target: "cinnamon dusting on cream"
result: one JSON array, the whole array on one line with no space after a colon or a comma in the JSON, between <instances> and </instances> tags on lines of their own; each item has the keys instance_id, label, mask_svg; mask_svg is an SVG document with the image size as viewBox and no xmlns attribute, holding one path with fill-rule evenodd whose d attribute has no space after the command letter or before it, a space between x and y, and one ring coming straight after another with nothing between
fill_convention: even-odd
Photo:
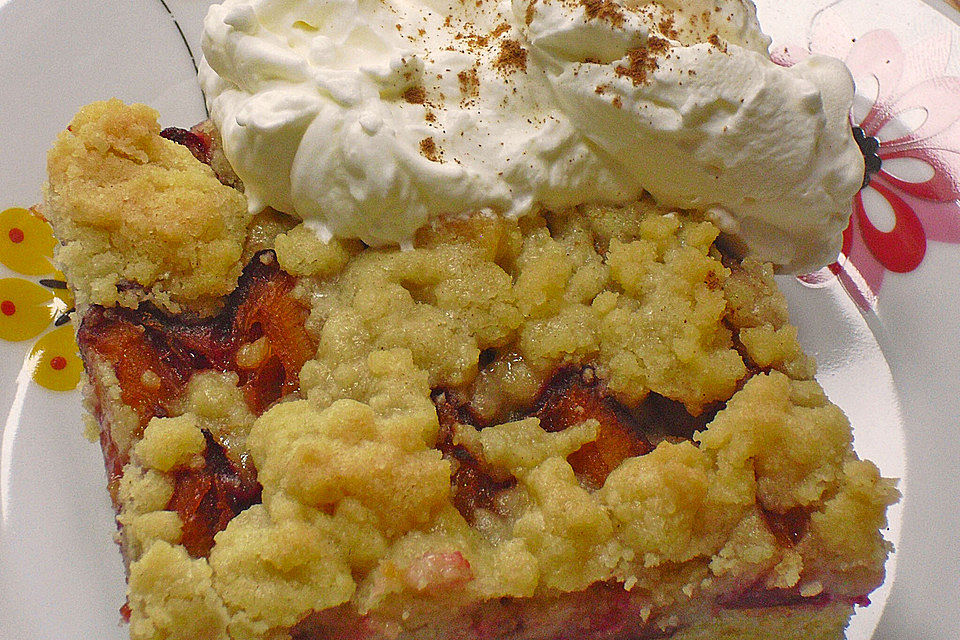
<instances>
[{"instance_id":1,"label":"cinnamon dusting on cream","mask_svg":"<svg viewBox=\"0 0 960 640\"><path fill-rule=\"evenodd\" d=\"M519 71L526 72L527 55L527 51L518 41L510 39L502 40L500 53L493 66L506 75Z\"/></svg>"},{"instance_id":2,"label":"cinnamon dusting on cream","mask_svg":"<svg viewBox=\"0 0 960 640\"><path fill-rule=\"evenodd\" d=\"M622 11L622 7L611 0L581 0L588 18L598 20L605 20L615 27L621 27L624 21L624 15Z\"/></svg>"},{"instance_id":3,"label":"cinnamon dusting on cream","mask_svg":"<svg viewBox=\"0 0 960 640\"><path fill-rule=\"evenodd\" d=\"M640 47L628 50L627 55L629 62L629 66L620 65L615 68L615 74L619 77L629 77L635 87L649 82L651 74L655 72L659 67L658 59L668 52L671 46L669 41L655 36L649 36L646 47Z\"/></svg>"}]
</instances>

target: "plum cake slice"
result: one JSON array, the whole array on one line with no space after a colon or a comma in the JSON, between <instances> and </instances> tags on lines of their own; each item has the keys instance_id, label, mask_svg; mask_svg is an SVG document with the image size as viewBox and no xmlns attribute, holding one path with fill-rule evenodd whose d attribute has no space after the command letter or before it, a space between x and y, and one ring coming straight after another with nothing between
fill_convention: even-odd
<instances>
[{"instance_id":1,"label":"plum cake slice","mask_svg":"<svg viewBox=\"0 0 960 640\"><path fill-rule=\"evenodd\" d=\"M555 639L842 638L850 615L882 581L889 544L882 538L886 508L898 498L893 483L853 452L850 424L817 384L767 265L725 257L715 246L718 230L698 212L663 210L648 198L622 206L586 206L511 220L481 216L436 222L419 233L411 250L372 249L352 240L323 242L300 222L272 210L251 214L211 125L161 131L152 110L111 101L84 107L51 150L44 209L60 240L58 257L78 302L78 342L86 368L85 399L102 447L129 587L123 610L133 639Z\"/></svg>"}]
</instances>

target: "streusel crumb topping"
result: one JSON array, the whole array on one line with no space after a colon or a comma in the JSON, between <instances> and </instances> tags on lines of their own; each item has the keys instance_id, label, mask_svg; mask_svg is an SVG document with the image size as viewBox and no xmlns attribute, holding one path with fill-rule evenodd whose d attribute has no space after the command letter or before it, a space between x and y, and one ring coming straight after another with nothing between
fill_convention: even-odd
<instances>
[{"instance_id":1,"label":"streusel crumb topping","mask_svg":"<svg viewBox=\"0 0 960 640\"><path fill-rule=\"evenodd\" d=\"M300 394L269 409L237 438L233 457L248 456L263 488L262 503L245 510L217 534L208 558L176 560L210 567L198 577L206 597L184 596L149 576L160 570L153 555L173 553L162 535L131 568L131 611L138 624L154 615L147 603L173 599L186 615L217 619L225 609L230 637L264 637L295 624L309 613L348 605L359 613L403 621L407 628L440 623L442 612L496 599L578 592L605 580L631 584L633 593L650 593L652 608L701 594L706 600L753 582L770 589L829 589L831 594L857 595L872 587L889 546L878 532L895 491L870 463L855 459L848 422L812 379L813 365L800 349L768 267L755 263L725 266L713 246L717 229L693 214L664 211L645 201L623 208L587 208L514 223L481 218L442 225L421 234L412 251L363 250L358 244L322 243L302 226L276 238L278 264L301 277L295 293L312 309L306 325L319 346L300 372ZM626 459L597 487L576 474L570 456L599 437L597 421L589 419L550 434L536 417L518 417L557 369L586 364L624 406L642 407L651 394L679 403L707 426L692 438L661 437L651 453ZM438 420L436 389L465 400L486 427L454 426L453 441L473 455L491 476L505 481L491 508L478 509L468 521L451 494L451 479L461 463L440 452L445 427ZM768 520L804 512L805 533L795 546L778 542ZM152 449L168 433L171 449L181 450L187 430L155 418L144 437ZM196 398L222 396L226 377L203 374L182 407L198 407ZM140 450L131 463L158 466Z\"/></svg>"},{"instance_id":2,"label":"streusel crumb topping","mask_svg":"<svg viewBox=\"0 0 960 640\"><path fill-rule=\"evenodd\" d=\"M161 138L156 111L144 105L127 106L117 99L85 106L61 135L48 155L48 176L43 213L50 220L61 243L58 258L81 306L91 304L134 307L146 299L172 312L190 310L204 314L216 308L220 298L234 289L241 270L240 259L250 219L242 193L223 185L208 166L196 161L186 147Z\"/></svg>"},{"instance_id":3,"label":"streusel crumb topping","mask_svg":"<svg viewBox=\"0 0 960 640\"><path fill-rule=\"evenodd\" d=\"M235 294L215 332L194 331L188 352L216 333L210 363L183 380L163 358L141 358L142 375L107 363L87 341L89 368L113 457L124 465L115 493L129 573L130 630L133 639L286 638L300 626L336 629L341 619L383 626L385 636L426 638L474 609L539 598L560 608L614 584L666 635L682 623L655 615L677 603L701 602L706 620L732 596L771 589L813 598L824 592L831 632L842 629L850 602L878 586L889 545L879 531L897 494L892 482L854 454L849 422L813 379L814 363L802 352L768 264L726 262L714 244L719 230L699 213L661 209L649 197L625 206L588 206L512 220L478 216L440 221L419 233L411 250L369 249L358 242L322 241L309 229L274 213L251 222L242 194L224 185L187 150L160 138L154 111L113 101L84 108L51 151L47 212L64 244L58 256L84 303L109 307L87 317L90 325L131 322L113 307L152 302L169 312L215 310L257 247L252 264L265 280L239 289L263 294L248 306ZM201 545L181 505L184 483L216 455L240 471L223 481L260 487ZM606 403L596 412L549 429L551 407L535 405L559 378L568 382L544 404L590 389ZM118 388L123 374L135 389L166 382L161 410L133 406ZM643 446L623 448L602 421L612 405L636 428ZM283 391L261 404L254 372L269 362ZM149 310L153 337L176 331L176 318ZM719 637L743 622L730 610L715 618ZM229 333L247 319L261 330ZM608 468L596 456L620 451Z\"/></svg>"}]
</instances>

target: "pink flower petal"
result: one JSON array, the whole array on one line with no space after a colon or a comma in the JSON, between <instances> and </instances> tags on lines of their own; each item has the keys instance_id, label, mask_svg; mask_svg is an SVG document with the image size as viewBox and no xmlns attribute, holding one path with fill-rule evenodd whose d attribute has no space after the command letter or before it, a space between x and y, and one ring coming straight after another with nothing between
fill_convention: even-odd
<instances>
[{"instance_id":1,"label":"pink flower petal","mask_svg":"<svg viewBox=\"0 0 960 640\"><path fill-rule=\"evenodd\" d=\"M851 219L851 223L843 233L843 246L839 260L817 273L814 283L822 278L825 271L834 275L857 305L862 309L867 310L875 309L879 289L882 282L884 270L870 253L863 250L863 244L859 236L855 219ZM872 279L866 279L856 265L865 264ZM853 243L856 236L856 244Z\"/></svg>"},{"instance_id":2,"label":"pink flower petal","mask_svg":"<svg viewBox=\"0 0 960 640\"><path fill-rule=\"evenodd\" d=\"M886 168L881 168L880 175L893 186L916 197L942 202L950 202L960 198L960 152L944 149L936 149L921 147L903 149L898 151L885 151L882 144L880 154ZM928 180L920 182L904 179L903 175L897 175L889 169L890 160L895 160L901 158L907 158L922 162L932 169L933 175Z\"/></svg>"},{"instance_id":3,"label":"pink flower petal","mask_svg":"<svg viewBox=\"0 0 960 640\"><path fill-rule=\"evenodd\" d=\"M851 220L851 224L848 228L850 240L844 252L847 261L841 260L841 270L850 273L844 287L851 291L849 284L868 298L867 294L874 296L880 291L886 270L871 252L863 239L858 217L854 216Z\"/></svg>"},{"instance_id":4,"label":"pink flower petal","mask_svg":"<svg viewBox=\"0 0 960 640\"><path fill-rule=\"evenodd\" d=\"M926 235L922 225L911 207L890 189L876 181L867 188L874 190L882 196L891 207L895 219L893 227L890 231L880 231L870 219L862 197L856 198L854 202L854 216L857 221L861 237L875 258L888 270L900 273L913 271L922 261L926 251Z\"/></svg>"},{"instance_id":5,"label":"pink flower petal","mask_svg":"<svg viewBox=\"0 0 960 640\"><path fill-rule=\"evenodd\" d=\"M960 120L960 77L942 76L928 79L915 85L884 109L885 113L873 125L878 132L895 118L922 110L926 112L926 117L919 126L906 125L902 128L906 131L898 137L883 141L883 147L890 149L898 149L915 146L921 141L928 139L946 130Z\"/></svg>"},{"instance_id":6,"label":"pink flower petal","mask_svg":"<svg viewBox=\"0 0 960 640\"><path fill-rule=\"evenodd\" d=\"M887 176L909 185L925 184L935 177L936 171L933 165L926 160L926 156L919 157L902 154L889 154L883 159L882 172Z\"/></svg>"},{"instance_id":7,"label":"pink flower petal","mask_svg":"<svg viewBox=\"0 0 960 640\"><path fill-rule=\"evenodd\" d=\"M924 33L924 40L912 41L912 45L905 53L903 80L917 78L922 79L931 78L943 75L947 67L951 50L951 32L945 29L931 26Z\"/></svg>"},{"instance_id":8,"label":"pink flower petal","mask_svg":"<svg viewBox=\"0 0 960 640\"><path fill-rule=\"evenodd\" d=\"M859 125L865 121L875 106L878 101L880 91L880 87L876 78L872 75L861 75L856 80L856 89L851 109L850 118L852 124Z\"/></svg>"},{"instance_id":9,"label":"pink flower petal","mask_svg":"<svg viewBox=\"0 0 960 640\"><path fill-rule=\"evenodd\" d=\"M863 86L869 82L865 79L872 76L880 86L880 95L862 122L862 126L869 135L874 135L891 115L886 109L893 96L901 77L904 56L896 36L888 30L873 30L859 37L847 56L845 61L851 71L858 86Z\"/></svg>"},{"instance_id":10,"label":"pink flower petal","mask_svg":"<svg viewBox=\"0 0 960 640\"><path fill-rule=\"evenodd\" d=\"M847 22L836 12L821 12L814 19L811 25L811 31L809 39L811 52L827 55L841 59L845 58L856 42L855 32Z\"/></svg>"},{"instance_id":11,"label":"pink flower petal","mask_svg":"<svg viewBox=\"0 0 960 640\"><path fill-rule=\"evenodd\" d=\"M935 138L929 146L935 146L960 151L960 119L953 126L949 127L935 136Z\"/></svg>"},{"instance_id":12,"label":"pink flower petal","mask_svg":"<svg viewBox=\"0 0 960 640\"><path fill-rule=\"evenodd\" d=\"M893 145L899 142L913 139L913 134L921 128L929 120L930 113L927 107L923 106L915 107L894 113L895 105L891 105L892 116L885 120L875 135L882 144Z\"/></svg>"},{"instance_id":13,"label":"pink flower petal","mask_svg":"<svg viewBox=\"0 0 960 640\"><path fill-rule=\"evenodd\" d=\"M956 201L946 202L937 202L917 198L904 192L901 196L913 210L921 222L928 239L947 243L960 244L960 202Z\"/></svg>"}]
</instances>

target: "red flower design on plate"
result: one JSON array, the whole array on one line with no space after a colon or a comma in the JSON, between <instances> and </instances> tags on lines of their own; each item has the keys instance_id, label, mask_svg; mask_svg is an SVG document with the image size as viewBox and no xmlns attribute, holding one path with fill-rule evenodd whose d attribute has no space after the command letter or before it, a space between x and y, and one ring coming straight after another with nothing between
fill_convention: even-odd
<instances>
[{"instance_id":1,"label":"red flower design on plate","mask_svg":"<svg viewBox=\"0 0 960 640\"><path fill-rule=\"evenodd\" d=\"M837 262L818 273L801 276L802 280L815 285L836 275L853 298L864 308L874 308L886 272L907 273L919 267L926 253L928 240L960 244L960 81L960 77L946 75L950 46L949 33L936 33L905 48L893 32L878 29L851 39L843 25L828 21L815 26L809 49L786 47L773 53L774 62L789 65L813 52L842 57L854 76L857 92L850 118L868 162L864 188L855 197L850 225L844 233L842 252Z\"/></svg>"}]
</instances>

